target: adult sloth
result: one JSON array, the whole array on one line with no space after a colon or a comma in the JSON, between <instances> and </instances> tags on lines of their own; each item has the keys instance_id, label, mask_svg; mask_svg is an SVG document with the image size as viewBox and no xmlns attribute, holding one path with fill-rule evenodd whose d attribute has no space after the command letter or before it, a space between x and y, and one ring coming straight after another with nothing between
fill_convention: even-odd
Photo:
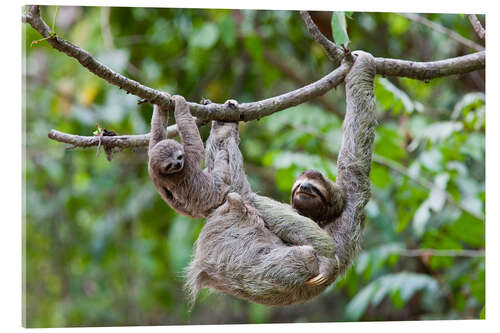
<instances>
[{"instance_id":1,"label":"adult sloth","mask_svg":"<svg viewBox=\"0 0 500 333\"><path fill-rule=\"evenodd\" d=\"M376 123L373 84L375 69L374 59L370 54L360 51L354 53L355 61L345 79L347 108L343 126L343 138L338 160L338 173L337 182L344 204L340 212L333 214L329 220L314 216L318 224L299 214L290 206L252 193L246 179L239 147L238 124L221 124L214 122L212 130L220 130L226 134L207 145L207 166L214 165L209 156L217 156L217 151L224 150L228 152L231 188L225 203L210 213L197 241L194 259L189 266L187 286L194 300L200 288L207 287L258 303L270 305L287 305L307 300L319 294L340 275L345 271L359 251L361 234L364 224L364 208L370 197L369 176ZM305 198L298 198L305 189L292 194L292 202L299 213L310 216L310 206L304 203ZM329 199L327 191L316 193L312 188L310 192L312 200L324 197L323 207L327 213Z\"/></svg>"}]
</instances>

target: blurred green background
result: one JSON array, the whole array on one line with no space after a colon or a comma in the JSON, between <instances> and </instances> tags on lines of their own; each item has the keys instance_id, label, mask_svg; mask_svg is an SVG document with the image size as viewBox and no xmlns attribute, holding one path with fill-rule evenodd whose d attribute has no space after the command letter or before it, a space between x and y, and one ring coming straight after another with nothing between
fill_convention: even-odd
<instances>
[{"instance_id":1,"label":"blurred green background","mask_svg":"<svg viewBox=\"0 0 500 333\"><path fill-rule=\"evenodd\" d=\"M190 312L183 291L183 273L203 222L179 216L161 200L148 176L145 150L119 152L110 163L103 152L96 158L96 148L67 150L65 145L46 138L50 129L91 136L97 124L122 134L148 133L152 107L148 104L136 105L137 99L89 73L77 62L42 42L31 47L31 42L42 37L28 25L22 25L26 60L23 75L25 84L24 233L24 300L25 324L29 327L306 322L449 319L479 318L485 305L485 226L483 217L485 198L485 124L484 71L423 82L407 79L376 77L378 113L374 160L371 173L372 197L366 208L367 219L362 252L348 273L317 298L303 304L280 308L271 308L204 291ZM54 26L60 36L84 48L113 69L154 88L185 96L189 101L198 101L203 97L219 103L231 98L244 102L255 101L292 90L322 77L333 69L321 47L310 38L297 11L281 11L60 7ZM254 191L287 202L293 179L306 168L317 168L335 180L337 154L340 146L342 116L345 110L344 87L339 87L323 97L262 119L240 125L245 166ZM363 49L376 56L421 61L437 60L474 52L447 36L395 13L353 13L347 21L351 49ZM465 15L429 14L425 17L479 43ZM331 37L330 12L311 13L323 32ZM42 7L42 16L51 26L56 7ZM206 127L201 130L204 138L209 134ZM422 254L418 249L433 249Z\"/></svg>"}]
</instances>

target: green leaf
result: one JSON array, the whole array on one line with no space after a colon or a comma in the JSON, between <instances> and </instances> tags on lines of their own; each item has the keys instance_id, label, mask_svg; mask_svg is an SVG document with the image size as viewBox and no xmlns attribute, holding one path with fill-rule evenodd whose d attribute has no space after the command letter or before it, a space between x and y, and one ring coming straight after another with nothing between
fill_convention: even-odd
<instances>
[{"instance_id":1,"label":"green leaf","mask_svg":"<svg viewBox=\"0 0 500 333\"><path fill-rule=\"evenodd\" d=\"M430 191L429 196L420 206L415 213L413 220L413 227L416 234L420 237L424 232L426 226L431 216L431 211L437 212L441 210L444 206L446 201L446 193L445 191L447 183L449 179L449 174L443 173L435 177L434 184L434 188Z\"/></svg>"},{"instance_id":2,"label":"green leaf","mask_svg":"<svg viewBox=\"0 0 500 333\"><path fill-rule=\"evenodd\" d=\"M402 272L398 273L385 275L372 282L363 288L348 304L346 310L346 319L355 321L361 318L369 305L376 306L387 296L391 298L395 307L400 308L418 291L423 291L431 297L434 297L439 294L439 287L437 281L433 278L427 275L407 272Z\"/></svg>"},{"instance_id":3,"label":"green leaf","mask_svg":"<svg viewBox=\"0 0 500 333\"><path fill-rule=\"evenodd\" d=\"M333 12L331 20L332 31L334 40L337 46L341 47L343 45L347 47L350 41L347 32L346 27L345 12Z\"/></svg>"},{"instance_id":4,"label":"green leaf","mask_svg":"<svg viewBox=\"0 0 500 333\"><path fill-rule=\"evenodd\" d=\"M484 161L485 157L485 139L484 134L472 133L467 138L466 142L462 146L460 150L461 154L466 154L479 162Z\"/></svg>"},{"instance_id":5,"label":"green leaf","mask_svg":"<svg viewBox=\"0 0 500 333\"><path fill-rule=\"evenodd\" d=\"M413 111L422 112L424 107L418 102L411 100L409 96L402 90L397 87L386 78L378 77L375 81L375 94L377 97L377 101L380 106L385 110L392 110L393 114L398 114L404 111L404 112L409 114L415 112Z\"/></svg>"},{"instance_id":6,"label":"green leaf","mask_svg":"<svg viewBox=\"0 0 500 333\"><path fill-rule=\"evenodd\" d=\"M371 283L362 289L348 304L346 308L346 313L345 315L347 320L354 321L358 320L363 315L366 310L372 299L374 294L378 291L378 283Z\"/></svg>"},{"instance_id":7,"label":"green leaf","mask_svg":"<svg viewBox=\"0 0 500 333\"><path fill-rule=\"evenodd\" d=\"M453 119L457 119L462 113L462 115L472 109L477 108L485 104L485 94L480 92L474 92L464 95L455 105L454 110L451 117Z\"/></svg>"},{"instance_id":8,"label":"green leaf","mask_svg":"<svg viewBox=\"0 0 500 333\"><path fill-rule=\"evenodd\" d=\"M267 323L269 319L270 312L269 312L267 307L263 305L252 303L249 304L248 314L250 321L250 323Z\"/></svg>"},{"instance_id":9,"label":"green leaf","mask_svg":"<svg viewBox=\"0 0 500 333\"><path fill-rule=\"evenodd\" d=\"M374 164L371 171L370 176L372 183L376 186L380 188L386 188L391 184L392 180L391 176L386 167L383 167L376 164Z\"/></svg>"}]
</instances>

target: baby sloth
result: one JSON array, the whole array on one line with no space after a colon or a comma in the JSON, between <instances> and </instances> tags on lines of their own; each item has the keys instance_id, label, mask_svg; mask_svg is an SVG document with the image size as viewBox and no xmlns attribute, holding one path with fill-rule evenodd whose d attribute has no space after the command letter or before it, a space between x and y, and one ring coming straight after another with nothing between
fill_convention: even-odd
<instances>
[{"instance_id":1,"label":"baby sloth","mask_svg":"<svg viewBox=\"0 0 500 333\"><path fill-rule=\"evenodd\" d=\"M291 197L290 201L293 208L300 214L310 218L316 222L321 227L331 222L341 214L345 204L345 191L339 185L325 177L321 172L314 170L306 170L299 175L292 187Z\"/></svg>"},{"instance_id":2,"label":"baby sloth","mask_svg":"<svg viewBox=\"0 0 500 333\"><path fill-rule=\"evenodd\" d=\"M194 119L191 115L185 99L181 96L174 96L175 104L174 113L182 144L167 138L166 128L168 124L168 110L163 109L155 104L151 124L151 136L149 146L149 173L156 188L164 200L177 212L190 217L199 218L205 217L215 208L222 204L228 191L229 171L227 152L219 151L215 157L211 172L201 171L201 164L204 157L204 146Z\"/></svg>"}]
</instances>

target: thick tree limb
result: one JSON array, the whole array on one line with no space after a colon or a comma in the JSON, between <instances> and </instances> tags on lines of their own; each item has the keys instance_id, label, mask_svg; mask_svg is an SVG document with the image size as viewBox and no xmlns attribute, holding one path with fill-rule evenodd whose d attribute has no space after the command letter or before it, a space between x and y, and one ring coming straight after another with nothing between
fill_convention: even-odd
<instances>
[{"instance_id":1,"label":"thick tree limb","mask_svg":"<svg viewBox=\"0 0 500 333\"><path fill-rule=\"evenodd\" d=\"M339 48L331 41L321 33L319 29L312 19L310 15L307 11L300 11L300 14L305 24L308 31L316 42L317 42L322 46L331 62L336 66L338 66L344 56L343 51Z\"/></svg>"},{"instance_id":2,"label":"thick tree limb","mask_svg":"<svg viewBox=\"0 0 500 333\"><path fill-rule=\"evenodd\" d=\"M344 62L336 69L322 78L308 85L284 94L270 98L255 102L238 104L235 108L227 104L218 104L214 103L206 105L202 105L194 103L188 103L192 114L198 118L214 120L237 121L247 121L259 119L274 113L303 103L325 94L325 93L343 82L345 76L351 66L349 62Z\"/></svg>"},{"instance_id":3,"label":"thick tree limb","mask_svg":"<svg viewBox=\"0 0 500 333\"><path fill-rule=\"evenodd\" d=\"M477 51L482 51L486 48L462 36L454 31L447 28L441 25L429 20L421 15L410 13L404 14L399 14L415 22L419 23L428 27L447 36L461 44L465 46L473 49Z\"/></svg>"},{"instance_id":4,"label":"thick tree limb","mask_svg":"<svg viewBox=\"0 0 500 333\"><path fill-rule=\"evenodd\" d=\"M472 25L474 30L480 39L484 40L485 36L485 30L476 15L471 14L469 15L468 16L469 20Z\"/></svg>"},{"instance_id":5,"label":"thick tree limb","mask_svg":"<svg viewBox=\"0 0 500 333\"><path fill-rule=\"evenodd\" d=\"M418 62L384 58L375 58L376 64L376 73L385 76L393 76L404 77L422 80L429 80L435 78L457 74L463 74L485 68L485 50L467 55L438 61L428 62Z\"/></svg>"}]
</instances>

